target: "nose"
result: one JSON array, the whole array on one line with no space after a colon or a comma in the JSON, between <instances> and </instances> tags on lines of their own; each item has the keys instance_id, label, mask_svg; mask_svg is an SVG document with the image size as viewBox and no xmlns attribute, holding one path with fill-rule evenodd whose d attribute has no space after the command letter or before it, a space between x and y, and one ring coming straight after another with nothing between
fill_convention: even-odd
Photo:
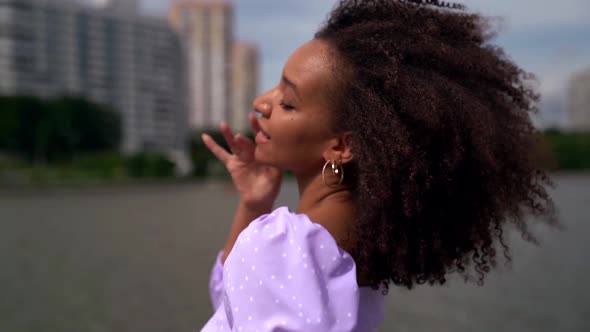
<instances>
[{"instance_id":1,"label":"nose","mask_svg":"<svg viewBox=\"0 0 590 332\"><path fill-rule=\"evenodd\" d=\"M253 106L256 111L262 114L262 116L269 118L272 110L272 100L270 97L270 91L268 91L256 97L253 103Z\"/></svg>"}]
</instances>

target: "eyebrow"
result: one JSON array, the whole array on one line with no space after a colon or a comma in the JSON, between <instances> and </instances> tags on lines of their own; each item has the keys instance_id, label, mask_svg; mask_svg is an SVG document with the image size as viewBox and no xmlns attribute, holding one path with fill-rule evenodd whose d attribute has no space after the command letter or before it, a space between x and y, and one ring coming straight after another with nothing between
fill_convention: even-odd
<instances>
[{"instance_id":1,"label":"eyebrow","mask_svg":"<svg viewBox=\"0 0 590 332\"><path fill-rule=\"evenodd\" d=\"M283 74L282 77L282 81L287 85L293 89L298 99L301 100L301 96L300 96L298 91L297 86L294 82L289 79Z\"/></svg>"}]
</instances>

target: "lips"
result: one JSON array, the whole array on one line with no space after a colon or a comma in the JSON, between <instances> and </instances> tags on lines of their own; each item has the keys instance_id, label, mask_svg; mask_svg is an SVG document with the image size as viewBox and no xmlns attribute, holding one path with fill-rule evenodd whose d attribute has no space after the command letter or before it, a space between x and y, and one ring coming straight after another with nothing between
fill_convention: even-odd
<instances>
[{"instance_id":1,"label":"lips","mask_svg":"<svg viewBox=\"0 0 590 332\"><path fill-rule=\"evenodd\" d=\"M268 142L269 140L269 139L266 134L265 134L261 131L259 131L256 136L255 138L255 142L258 144L263 144Z\"/></svg>"},{"instance_id":2,"label":"lips","mask_svg":"<svg viewBox=\"0 0 590 332\"><path fill-rule=\"evenodd\" d=\"M261 128L260 132L263 133L264 136L268 139L270 139L270 135L265 131Z\"/></svg>"},{"instance_id":3,"label":"lips","mask_svg":"<svg viewBox=\"0 0 590 332\"><path fill-rule=\"evenodd\" d=\"M256 143L258 144L262 144L268 142L270 139L270 135L269 135L261 128L259 132L257 134L255 138Z\"/></svg>"},{"instance_id":4,"label":"lips","mask_svg":"<svg viewBox=\"0 0 590 332\"><path fill-rule=\"evenodd\" d=\"M259 128L261 133L268 139L270 139L271 138L267 131L267 130L264 129L260 123L259 124Z\"/></svg>"}]
</instances>

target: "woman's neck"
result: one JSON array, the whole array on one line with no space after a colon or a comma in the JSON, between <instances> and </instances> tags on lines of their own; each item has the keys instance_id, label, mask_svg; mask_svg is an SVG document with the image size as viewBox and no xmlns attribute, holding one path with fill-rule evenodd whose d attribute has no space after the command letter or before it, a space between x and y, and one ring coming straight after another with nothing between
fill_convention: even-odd
<instances>
[{"instance_id":1,"label":"woman's neck","mask_svg":"<svg viewBox=\"0 0 590 332\"><path fill-rule=\"evenodd\" d=\"M296 174L299 190L299 194L300 198L298 207L296 212L306 214L312 221L321 225L328 230L330 234L334 237L339 245L346 250L350 249L352 231L352 227L355 219L355 215L351 192L346 186L342 185L331 187L325 184L322 178L321 174L307 177ZM328 183L334 183L338 181L326 178L332 181Z\"/></svg>"},{"instance_id":2,"label":"woman's neck","mask_svg":"<svg viewBox=\"0 0 590 332\"><path fill-rule=\"evenodd\" d=\"M315 174L310 176L296 175L299 192L299 204L297 210L298 213L307 213L327 205L326 203L352 204L350 191L345 185L339 185L331 187L325 184L322 178L321 174Z\"/></svg>"},{"instance_id":3,"label":"woman's neck","mask_svg":"<svg viewBox=\"0 0 590 332\"><path fill-rule=\"evenodd\" d=\"M323 183L321 175L306 177L296 175L299 188L300 198L299 205L297 209L297 213L302 213L307 215L311 221L321 225L333 236L339 247L343 249L347 252L354 255L357 243L355 238L354 225L356 218L356 214L350 189L343 185L332 188ZM357 278L359 286L368 286L367 279L361 266L357 266Z\"/></svg>"}]
</instances>

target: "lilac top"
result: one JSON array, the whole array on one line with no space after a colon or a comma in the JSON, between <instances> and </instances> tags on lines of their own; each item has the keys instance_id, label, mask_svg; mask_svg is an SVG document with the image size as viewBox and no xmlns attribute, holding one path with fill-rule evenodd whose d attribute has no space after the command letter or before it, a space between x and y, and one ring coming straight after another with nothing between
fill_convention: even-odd
<instances>
[{"instance_id":1,"label":"lilac top","mask_svg":"<svg viewBox=\"0 0 590 332\"><path fill-rule=\"evenodd\" d=\"M211 275L210 294L215 313L201 331L260 331L374 331L382 320L384 297L379 290L357 286L355 262L349 254L337 246L336 241L324 227L311 221L306 215L292 213L285 207L280 207L269 214L263 215L251 223L239 236L231 252L222 267L219 254Z\"/></svg>"}]
</instances>

